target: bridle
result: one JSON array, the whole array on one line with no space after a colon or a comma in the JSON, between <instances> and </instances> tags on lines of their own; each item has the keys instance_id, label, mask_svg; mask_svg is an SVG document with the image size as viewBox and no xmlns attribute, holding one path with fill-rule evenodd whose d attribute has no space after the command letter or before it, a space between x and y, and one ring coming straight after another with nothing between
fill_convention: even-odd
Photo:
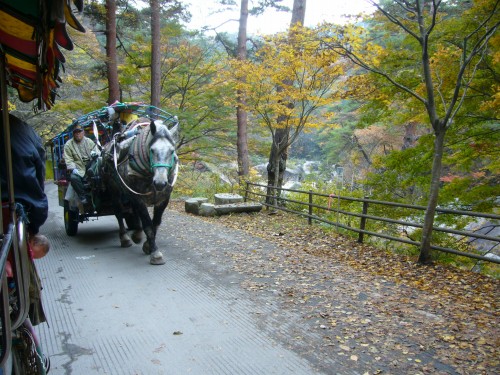
<instances>
[{"instance_id":1,"label":"bridle","mask_svg":"<svg viewBox=\"0 0 500 375\"><path fill-rule=\"evenodd\" d=\"M174 151L172 154L171 162L166 164L162 163L153 163L153 153L151 149L150 150L150 172L153 173L154 169L155 168L164 167L168 169L169 169L169 173L170 175L170 171L174 165L176 155Z\"/></svg>"},{"instance_id":2,"label":"bridle","mask_svg":"<svg viewBox=\"0 0 500 375\"><path fill-rule=\"evenodd\" d=\"M113 156L115 171L124 186L131 192L137 195L146 196L156 193L156 189L147 193L143 193L137 192L128 186L120 174L118 168L118 162L117 151L116 143L117 145L116 139L113 139ZM153 154L150 148L150 172L153 173L155 168L165 167L169 171L168 175L170 176L173 167L176 166L176 170L179 164L175 163L176 157L175 150L172 154L171 163L153 163ZM173 187L176 180L175 174L174 179L171 184L167 179L167 183L169 187Z\"/></svg>"}]
</instances>

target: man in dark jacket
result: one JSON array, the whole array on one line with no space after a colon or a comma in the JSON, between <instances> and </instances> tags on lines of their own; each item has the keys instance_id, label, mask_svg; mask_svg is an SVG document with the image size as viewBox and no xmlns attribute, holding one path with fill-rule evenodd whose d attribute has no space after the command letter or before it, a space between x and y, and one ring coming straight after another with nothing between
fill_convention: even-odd
<instances>
[{"instance_id":1,"label":"man in dark jacket","mask_svg":"<svg viewBox=\"0 0 500 375\"><path fill-rule=\"evenodd\" d=\"M46 221L48 214L48 200L44 191L45 169L45 150L42 144L42 140L30 126L13 115L9 114L11 146L12 148L12 160L15 201L23 205L24 210L29 221L27 226L29 234L34 235L38 233L40 227ZM2 135L0 143L0 173L2 201L7 203L8 199L7 182L6 161L3 134L3 119L0 115L0 130Z\"/></svg>"},{"instance_id":2,"label":"man in dark jacket","mask_svg":"<svg viewBox=\"0 0 500 375\"><path fill-rule=\"evenodd\" d=\"M11 148L14 195L15 202L22 205L27 220L28 246L30 252L29 275L30 279L29 292L29 317L32 324L37 325L46 320L41 300L41 283L32 259L42 257L49 251L50 243L46 237L38 232L48 217L48 200L44 191L45 169L45 150L42 144L42 140L30 126L13 115L9 114ZM8 205L9 198L8 191L6 163L6 153L4 141L4 132L3 115L0 109L0 132L2 136L0 140L0 173L2 208L4 223L10 220ZM11 262L7 260L6 269L8 274L8 266Z\"/></svg>"}]
</instances>

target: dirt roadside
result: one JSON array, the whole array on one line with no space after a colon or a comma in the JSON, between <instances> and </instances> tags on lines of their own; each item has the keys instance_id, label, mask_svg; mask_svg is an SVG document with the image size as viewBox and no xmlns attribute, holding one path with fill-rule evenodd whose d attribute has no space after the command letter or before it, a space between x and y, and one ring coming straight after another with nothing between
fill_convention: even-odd
<instances>
[{"instance_id":1,"label":"dirt roadside","mask_svg":"<svg viewBox=\"0 0 500 375\"><path fill-rule=\"evenodd\" d=\"M500 281L470 272L439 266L419 266L413 260L364 245L333 233L326 234L319 226L308 227L304 220L285 213L270 215L264 211L257 214L245 214L199 219L211 223L214 231L220 226L236 229L273 243L274 247L263 246L259 241L243 243L208 254L211 262L223 264L242 275L241 285L257 299L273 299L281 313L274 317L262 316L260 323L264 329L271 331L295 350L317 362L321 370L331 374L338 373L327 365L333 361L362 374L500 374L498 297ZM169 209L185 215L183 201L170 203Z\"/></svg>"}]
</instances>

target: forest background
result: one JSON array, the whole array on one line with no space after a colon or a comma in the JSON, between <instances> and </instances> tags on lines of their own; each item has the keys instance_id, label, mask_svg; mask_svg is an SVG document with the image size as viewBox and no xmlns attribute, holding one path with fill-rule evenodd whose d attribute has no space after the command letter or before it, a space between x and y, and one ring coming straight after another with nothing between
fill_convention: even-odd
<instances>
[{"instance_id":1,"label":"forest background","mask_svg":"<svg viewBox=\"0 0 500 375\"><path fill-rule=\"evenodd\" d=\"M398 1L372 2L378 9L369 15L353 16L350 22L341 25L324 23L315 27L300 27L300 15L290 11L291 25L287 32L269 35L244 34L245 57L241 55L241 17L238 34L216 30L190 30L185 26L191 16L183 1L152 1L146 6L130 1L109 1L88 1L79 19L87 30L86 34L73 33L74 51L66 56L64 80L53 110L35 114L20 103L13 103L47 140L66 128L74 118L117 100L152 103L178 116L183 130L177 150L183 166L176 191L180 196L196 195L211 190L234 190L242 178L263 181L254 167L261 164L286 168L306 161L317 161L318 168L301 181L302 187L355 196L370 196L383 200L484 212L497 212L499 192L499 128L498 124L500 39L497 30L500 18L498 0ZM280 1L251 2L246 14L249 18L273 8L286 12ZM242 163L240 152L241 134L238 121L242 112L247 116L246 135L248 170ZM435 177L436 138L442 140L439 174ZM112 93L109 72L116 68L118 92ZM237 3L221 0L221 7L241 9L245 0ZM159 16L158 32L159 42L153 43L155 15ZM110 26L109 9L115 9L115 26ZM422 47L425 43L428 65L422 64ZM422 25L427 25L424 38L418 38ZM445 223L460 228L467 222ZM436 107L429 111L429 94ZM338 172L342 170L342 183L338 184ZM284 181L276 177L275 185L280 186ZM416 9L404 6L410 3L416 4ZM439 192L434 198L432 184ZM429 78L434 84L429 92Z\"/></svg>"}]
</instances>

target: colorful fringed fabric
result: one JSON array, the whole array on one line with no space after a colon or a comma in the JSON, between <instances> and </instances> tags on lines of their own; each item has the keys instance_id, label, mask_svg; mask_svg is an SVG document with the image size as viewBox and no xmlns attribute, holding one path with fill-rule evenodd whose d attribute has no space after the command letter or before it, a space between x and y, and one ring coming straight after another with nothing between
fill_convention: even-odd
<instances>
[{"instance_id":1,"label":"colorful fringed fabric","mask_svg":"<svg viewBox=\"0 0 500 375\"><path fill-rule=\"evenodd\" d=\"M85 30L73 13L74 6L80 13L83 9L83 0L0 0L0 53L5 54L7 80L9 85L18 90L20 101L29 102L36 99L38 108L44 110L49 109L53 106L57 89L61 80L59 73L65 59L60 49L73 50L73 44L67 33L66 24L79 31L85 32Z\"/></svg>"}]
</instances>

